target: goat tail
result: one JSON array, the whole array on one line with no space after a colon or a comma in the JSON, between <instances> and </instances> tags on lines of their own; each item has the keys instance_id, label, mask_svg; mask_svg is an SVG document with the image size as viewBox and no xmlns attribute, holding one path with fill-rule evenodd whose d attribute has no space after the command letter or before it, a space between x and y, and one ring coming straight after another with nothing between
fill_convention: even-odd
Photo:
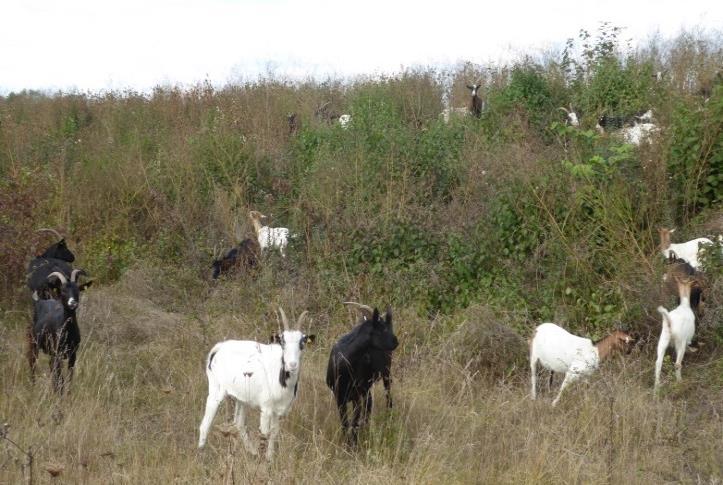
<instances>
[{"instance_id":1,"label":"goat tail","mask_svg":"<svg viewBox=\"0 0 723 485\"><path fill-rule=\"evenodd\" d=\"M218 351L220 346L220 343L215 345L209 353L208 357L207 358L207 371L211 371L211 367L213 359Z\"/></svg>"},{"instance_id":2,"label":"goat tail","mask_svg":"<svg viewBox=\"0 0 723 485\"><path fill-rule=\"evenodd\" d=\"M659 306L656 310L662 315L663 319L663 323L666 327L667 325L668 330L671 330L671 319L669 313L663 306Z\"/></svg>"}]
</instances>

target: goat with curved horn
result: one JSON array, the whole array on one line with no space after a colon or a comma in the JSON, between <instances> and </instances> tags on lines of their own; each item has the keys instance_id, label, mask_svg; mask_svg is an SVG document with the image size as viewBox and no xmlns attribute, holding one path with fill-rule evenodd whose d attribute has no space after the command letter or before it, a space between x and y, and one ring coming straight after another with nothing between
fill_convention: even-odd
<instances>
[{"instance_id":1,"label":"goat with curved horn","mask_svg":"<svg viewBox=\"0 0 723 485\"><path fill-rule=\"evenodd\" d=\"M64 239L64 238L59 232L54 229L50 228L41 228L36 231L37 232L48 232L53 234L60 240Z\"/></svg>"},{"instance_id":2,"label":"goat with curved horn","mask_svg":"<svg viewBox=\"0 0 723 485\"><path fill-rule=\"evenodd\" d=\"M355 308L360 311L366 320L370 320L373 315L373 309L366 305L351 301L343 302L344 305L350 306Z\"/></svg>"},{"instance_id":3,"label":"goat with curved horn","mask_svg":"<svg viewBox=\"0 0 723 485\"><path fill-rule=\"evenodd\" d=\"M289 331L289 325L288 320L283 309L279 306L278 308L280 313L284 331Z\"/></svg>"},{"instance_id":4,"label":"goat with curved horn","mask_svg":"<svg viewBox=\"0 0 723 485\"><path fill-rule=\"evenodd\" d=\"M54 271L47 276L47 280L51 282L52 282L53 277L57 277L60 282L62 285L66 285L68 282L65 275L60 272L56 271ZM76 271L80 271L78 270L72 270L74 275ZM72 277L71 275L71 281L74 281Z\"/></svg>"}]
</instances>

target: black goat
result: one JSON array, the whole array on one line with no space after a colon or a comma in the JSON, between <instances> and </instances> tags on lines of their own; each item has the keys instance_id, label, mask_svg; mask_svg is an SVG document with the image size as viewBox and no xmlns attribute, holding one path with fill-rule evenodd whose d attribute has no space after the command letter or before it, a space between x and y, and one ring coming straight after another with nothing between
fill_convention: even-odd
<instances>
[{"instance_id":1,"label":"black goat","mask_svg":"<svg viewBox=\"0 0 723 485\"><path fill-rule=\"evenodd\" d=\"M372 405L371 387L376 380L383 379L386 396L387 407L392 408L391 387L391 353L398 345L398 338L393 334L391 308L387 309L385 318L380 318L379 310L353 302L345 302L345 304L354 306L362 312L362 319L351 331L340 338L332 348L327 369L326 383L334 394L340 415L343 430L353 446L357 443L358 430L371 413ZM350 400L353 406L354 413L350 435L347 411L347 404Z\"/></svg>"},{"instance_id":2,"label":"black goat","mask_svg":"<svg viewBox=\"0 0 723 485\"><path fill-rule=\"evenodd\" d=\"M77 281L80 275L85 275L85 271L78 269L73 269L69 280L61 272L52 272L47 279L50 284L57 287L61 299L39 299L37 295L33 295L34 305L33 320L27 331L28 344L27 355L31 373L31 380L34 380L35 366L38 355L40 349L50 356L50 364L53 386L56 392L63 392L64 386L61 371L61 360L68 358L68 382L71 380L77 352L80 342L80 332L77 320L76 314L81 292L91 285L92 281L79 285Z\"/></svg>"},{"instance_id":3,"label":"black goat","mask_svg":"<svg viewBox=\"0 0 723 485\"><path fill-rule=\"evenodd\" d=\"M41 255L37 256L29 263L28 270L26 274L27 285L31 291L36 293L39 297L44 299L52 297L48 281L48 277L51 273L56 272L62 273L66 279L70 277L72 270L72 264L75 260L75 256L67 247L65 240L58 232L53 229L41 229L38 231L51 232L59 238L59 241L49 246Z\"/></svg>"},{"instance_id":4,"label":"black goat","mask_svg":"<svg viewBox=\"0 0 723 485\"><path fill-rule=\"evenodd\" d=\"M230 250L222 257L214 260L212 264L213 271L212 278L217 279L221 274L229 271L235 268L242 268L248 270L254 268L258 265L259 257L261 251L258 241L254 239L248 238L241 242L235 247Z\"/></svg>"}]
</instances>

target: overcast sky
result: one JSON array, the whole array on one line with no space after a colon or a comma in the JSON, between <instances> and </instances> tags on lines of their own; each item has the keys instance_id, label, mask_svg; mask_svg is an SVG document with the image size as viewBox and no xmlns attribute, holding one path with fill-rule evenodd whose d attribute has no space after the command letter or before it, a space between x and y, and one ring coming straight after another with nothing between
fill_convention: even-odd
<instances>
[{"instance_id":1,"label":"overcast sky","mask_svg":"<svg viewBox=\"0 0 723 485\"><path fill-rule=\"evenodd\" d=\"M671 38L683 28L723 29L723 0L609 0L486 1L324 0L3 0L0 6L0 93L24 89L63 90L148 89L159 84L187 85L206 80L218 86L234 80L249 80L267 72L294 78L321 77L396 72L405 67L470 61L480 63L502 60L559 46L569 37L575 37L581 27L594 32L602 20L626 28L623 38L644 39L656 33Z\"/></svg>"}]
</instances>

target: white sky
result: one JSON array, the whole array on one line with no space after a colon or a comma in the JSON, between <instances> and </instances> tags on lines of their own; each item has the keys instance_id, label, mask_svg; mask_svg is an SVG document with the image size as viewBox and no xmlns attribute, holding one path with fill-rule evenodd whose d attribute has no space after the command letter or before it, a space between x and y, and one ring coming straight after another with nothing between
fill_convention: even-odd
<instances>
[{"instance_id":1,"label":"white sky","mask_svg":"<svg viewBox=\"0 0 723 485\"><path fill-rule=\"evenodd\" d=\"M302 79L309 77L337 77L397 71L413 65L443 65L464 61L482 63L507 59L561 45L569 37L576 37L580 27L594 32L602 20L627 28L621 38L645 39L656 32L667 38L678 34L681 28L723 29L723 0L572 0L504 1L336 0L5 0L0 3L0 93L24 89L66 89L93 90L134 88L143 91L159 84L192 84L206 79L218 86L234 80L249 79L268 73Z\"/></svg>"}]
</instances>

